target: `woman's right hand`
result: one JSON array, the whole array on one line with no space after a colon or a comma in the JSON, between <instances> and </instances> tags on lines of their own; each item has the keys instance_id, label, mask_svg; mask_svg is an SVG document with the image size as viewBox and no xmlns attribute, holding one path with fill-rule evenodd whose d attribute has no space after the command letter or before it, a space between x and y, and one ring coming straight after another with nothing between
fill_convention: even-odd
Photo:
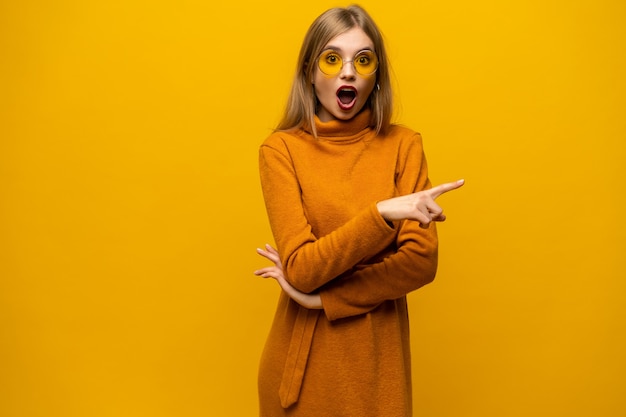
<instances>
[{"instance_id":1,"label":"woman's right hand","mask_svg":"<svg viewBox=\"0 0 626 417\"><path fill-rule=\"evenodd\" d=\"M264 250L257 247L257 253L262 256L273 262L275 265L262 268L253 272L256 275L265 278L274 278L280 286L292 299L305 308L314 309L322 309L323 307L320 295L318 294L308 294L297 290L287 281L285 277L282 263L277 250L267 243Z\"/></svg>"},{"instance_id":2,"label":"woman's right hand","mask_svg":"<svg viewBox=\"0 0 626 417\"><path fill-rule=\"evenodd\" d=\"M418 221L421 228L428 228L431 222L438 222L445 221L446 217L443 213L443 209L435 202L436 198L445 193L459 188L464 184L464 180L457 180L459 181L442 184L433 188L419 192L389 199L378 202L377 207L382 217L388 221L411 220Z\"/></svg>"}]
</instances>

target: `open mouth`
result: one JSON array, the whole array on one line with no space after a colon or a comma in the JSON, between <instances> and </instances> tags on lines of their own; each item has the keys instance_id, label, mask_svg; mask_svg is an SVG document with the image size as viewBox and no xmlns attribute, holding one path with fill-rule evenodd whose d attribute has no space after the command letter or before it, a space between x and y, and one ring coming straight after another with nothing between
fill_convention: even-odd
<instances>
[{"instance_id":1,"label":"open mouth","mask_svg":"<svg viewBox=\"0 0 626 417\"><path fill-rule=\"evenodd\" d=\"M356 101L357 91L354 87L347 87L345 86L338 89L336 95L337 93L337 98L339 106L343 109L347 110L351 109L354 105Z\"/></svg>"}]
</instances>

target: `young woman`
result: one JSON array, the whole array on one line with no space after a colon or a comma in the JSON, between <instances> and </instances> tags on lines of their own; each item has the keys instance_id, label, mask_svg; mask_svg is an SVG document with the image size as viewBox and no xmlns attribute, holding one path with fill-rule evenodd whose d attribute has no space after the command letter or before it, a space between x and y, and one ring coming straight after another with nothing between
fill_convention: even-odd
<instances>
[{"instance_id":1,"label":"young woman","mask_svg":"<svg viewBox=\"0 0 626 417\"><path fill-rule=\"evenodd\" d=\"M392 99L387 58L381 34L371 17L359 6L329 9L314 21L303 42L285 116L275 132L260 147L260 175L268 215L278 251L268 245L257 253L273 261L275 265L255 271L256 275L275 278L283 289L261 361L259 373L260 416L355 417L401 417L412 415L409 329L406 294L434 280L437 266L437 237L434 222L446 220L435 198L462 185L463 180L431 188L420 135L404 127L391 124Z\"/></svg>"}]
</instances>

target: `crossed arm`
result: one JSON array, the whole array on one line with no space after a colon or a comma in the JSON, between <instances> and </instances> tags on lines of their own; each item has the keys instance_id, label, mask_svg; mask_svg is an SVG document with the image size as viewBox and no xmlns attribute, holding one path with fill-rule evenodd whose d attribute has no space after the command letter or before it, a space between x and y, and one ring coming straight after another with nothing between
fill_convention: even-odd
<instances>
[{"instance_id":1,"label":"crossed arm","mask_svg":"<svg viewBox=\"0 0 626 417\"><path fill-rule=\"evenodd\" d=\"M430 189L378 202L377 207L382 217L387 221L410 220L419 222L420 227L428 228L431 222L444 222L446 218L442 209L435 201L441 194L460 188L464 183L464 179L454 182L446 183ZM323 309L320 295L315 293L308 294L297 290L285 279L282 263L277 251L271 245L266 245L264 249L257 249L258 254L272 261L274 265L254 271L255 275L267 278L274 278L285 292L296 302L306 308L313 309Z\"/></svg>"}]
</instances>

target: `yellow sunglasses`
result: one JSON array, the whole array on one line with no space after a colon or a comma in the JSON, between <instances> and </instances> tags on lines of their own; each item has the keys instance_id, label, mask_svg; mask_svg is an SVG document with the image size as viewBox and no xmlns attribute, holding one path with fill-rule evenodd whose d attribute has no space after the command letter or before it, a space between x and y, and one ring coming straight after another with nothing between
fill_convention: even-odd
<instances>
[{"instance_id":1,"label":"yellow sunglasses","mask_svg":"<svg viewBox=\"0 0 626 417\"><path fill-rule=\"evenodd\" d=\"M368 50L364 50L357 53L352 60L344 61L339 53L330 49L322 52L317 60L319 69L325 74L331 76L339 74L344 65L351 62L354 66L356 72L362 76L367 76L375 73L378 67L378 60L376 54L372 51Z\"/></svg>"}]
</instances>

